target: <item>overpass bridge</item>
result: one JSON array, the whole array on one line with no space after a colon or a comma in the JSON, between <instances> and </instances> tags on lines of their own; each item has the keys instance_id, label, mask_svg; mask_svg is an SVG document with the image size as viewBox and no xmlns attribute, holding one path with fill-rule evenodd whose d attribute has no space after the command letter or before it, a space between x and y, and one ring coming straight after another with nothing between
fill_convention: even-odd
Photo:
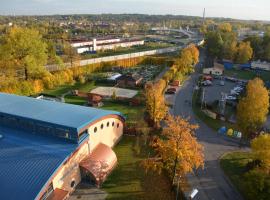
<instances>
[{"instance_id":1,"label":"overpass bridge","mask_svg":"<svg viewBox=\"0 0 270 200\"><path fill-rule=\"evenodd\" d=\"M174 29L166 27L156 27L151 29L152 31L161 32L173 32L180 33L189 37L189 38L193 38L191 37L195 36L196 33L191 31L190 31L188 27L185 29L184 30L181 26L179 29Z\"/></svg>"}]
</instances>

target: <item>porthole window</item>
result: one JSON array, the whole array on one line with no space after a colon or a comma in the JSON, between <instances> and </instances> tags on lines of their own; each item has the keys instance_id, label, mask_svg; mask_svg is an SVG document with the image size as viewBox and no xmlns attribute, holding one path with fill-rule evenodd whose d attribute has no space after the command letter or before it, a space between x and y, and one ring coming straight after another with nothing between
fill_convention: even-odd
<instances>
[{"instance_id":1,"label":"porthole window","mask_svg":"<svg viewBox=\"0 0 270 200\"><path fill-rule=\"evenodd\" d=\"M75 181L73 180L70 185L72 188L75 186Z\"/></svg>"},{"instance_id":2,"label":"porthole window","mask_svg":"<svg viewBox=\"0 0 270 200\"><path fill-rule=\"evenodd\" d=\"M114 124L116 123L112 122L112 126L114 127Z\"/></svg>"},{"instance_id":3,"label":"porthole window","mask_svg":"<svg viewBox=\"0 0 270 200\"><path fill-rule=\"evenodd\" d=\"M107 123L107 127L109 127L110 123L108 121Z\"/></svg>"},{"instance_id":4,"label":"porthole window","mask_svg":"<svg viewBox=\"0 0 270 200\"><path fill-rule=\"evenodd\" d=\"M104 126L102 123L100 127L102 130Z\"/></svg>"},{"instance_id":5,"label":"porthole window","mask_svg":"<svg viewBox=\"0 0 270 200\"><path fill-rule=\"evenodd\" d=\"M94 133L98 132L97 131L97 127L94 128Z\"/></svg>"},{"instance_id":6,"label":"porthole window","mask_svg":"<svg viewBox=\"0 0 270 200\"><path fill-rule=\"evenodd\" d=\"M117 123L117 128L119 128L119 123Z\"/></svg>"}]
</instances>

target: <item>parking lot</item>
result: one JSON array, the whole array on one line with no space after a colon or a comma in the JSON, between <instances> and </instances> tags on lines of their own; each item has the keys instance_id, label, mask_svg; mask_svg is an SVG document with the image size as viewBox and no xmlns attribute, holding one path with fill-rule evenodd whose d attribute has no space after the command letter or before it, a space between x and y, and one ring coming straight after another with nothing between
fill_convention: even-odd
<instances>
[{"instance_id":1,"label":"parking lot","mask_svg":"<svg viewBox=\"0 0 270 200\"><path fill-rule=\"evenodd\" d=\"M217 101L221 100L222 96L222 93L227 94L229 97L231 90L233 90L237 85L237 83L230 81L224 81L224 85L221 85L220 82L222 81L215 79L214 79L211 86L207 86L203 87L204 89L204 98L207 104L210 105Z\"/></svg>"}]
</instances>

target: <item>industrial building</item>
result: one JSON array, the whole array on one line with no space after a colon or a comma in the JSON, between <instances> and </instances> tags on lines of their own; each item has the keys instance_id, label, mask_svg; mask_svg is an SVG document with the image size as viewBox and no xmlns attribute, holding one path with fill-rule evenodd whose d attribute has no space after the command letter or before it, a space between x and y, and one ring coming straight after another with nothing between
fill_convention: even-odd
<instances>
[{"instance_id":1,"label":"industrial building","mask_svg":"<svg viewBox=\"0 0 270 200\"><path fill-rule=\"evenodd\" d=\"M117 112L66 104L57 102L42 100L32 98L0 93L0 195L0 199L13 200L22 199L29 200L33 199L42 200L48 199L52 200L56 200L66 199L74 190L76 186L82 179L90 183L93 183L99 186L106 178L116 165L117 159L112 147L117 143L123 134L124 118L121 114Z\"/></svg>"},{"instance_id":2,"label":"industrial building","mask_svg":"<svg viewBox=\"0 0 270 200\"><path fill-rule=\"evenodd\" d=\"M129 39L109 38L103 38L97 39L95 38L91 40L78 40L72 41L70 42L72 47L76 49L77 53L80 54L90 52L102 51L107 50L112 50L120 47L125 48L131 47L134 46L140 46L145 44L144 40L136 39Z\"/></svg>"}]
</instances>

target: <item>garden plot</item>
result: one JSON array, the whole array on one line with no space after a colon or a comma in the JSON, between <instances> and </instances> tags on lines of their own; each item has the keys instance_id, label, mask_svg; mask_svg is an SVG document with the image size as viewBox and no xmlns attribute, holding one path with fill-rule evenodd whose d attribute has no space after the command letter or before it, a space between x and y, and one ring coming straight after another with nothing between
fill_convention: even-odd
<instances>
[{"instance_id":1,"label":"garden plot","mask_svg":"<svg viewBox=\"0 0 270 200\"><path fill-rule=\"evenodd\" d=\"M114 87L98 87L92 90L91 91L92 94L96 94L101 96L104 97L111 97L115 94L117 98L121 98L130 99L134 97L138 94L138 91L135 90L125 89Z\"/></svg>"}]
</instances>

